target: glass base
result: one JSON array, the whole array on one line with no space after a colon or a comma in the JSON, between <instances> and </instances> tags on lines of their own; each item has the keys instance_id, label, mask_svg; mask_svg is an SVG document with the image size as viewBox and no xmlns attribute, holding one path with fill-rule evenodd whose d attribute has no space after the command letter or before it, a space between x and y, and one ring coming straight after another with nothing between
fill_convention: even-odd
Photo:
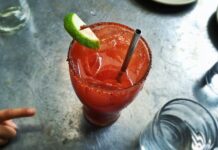
<instances>
[{"instance_id":1,"label":"glass base","mask_svg":"<svg viewBox=\"0 0 218 150\"><path fill-rule=\"evenodd\" d=\"M120 114L119 112L117 113L112 113L114 114L108 113L106 113L98 112L94 110L92 110L86 107L83 107L83 113L88 122L89 122L94 125L104 127L102 126L107 126L112 124L113 123L119 118Z\"/></svg>"}]
</instances>

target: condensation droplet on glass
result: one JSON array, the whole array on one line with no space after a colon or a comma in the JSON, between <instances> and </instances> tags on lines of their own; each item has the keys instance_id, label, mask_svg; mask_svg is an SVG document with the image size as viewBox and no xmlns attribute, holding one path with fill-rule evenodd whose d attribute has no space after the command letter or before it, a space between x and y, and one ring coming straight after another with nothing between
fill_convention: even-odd
<instances>
[{"instance_id":1,"label":"condensation droplet on glass","mask_svg":"<svg viewBox=\"0 0 218 150\"><path fill-rule=\"evenodd\" d=\"M114 47L115 47L117 43L115 39L111 41L111 46Z\"/></svg>"},{"instance_id":2,"label":"condensation droplet on glass","mask_svg":"<svg viewBox=\"0 0 218 150\"><path fill-rule=\"evenodd\" d=\"M142 50L140 48L139 53L139 57L142 58L143 56Z\"/></svg>"}]
</instances>

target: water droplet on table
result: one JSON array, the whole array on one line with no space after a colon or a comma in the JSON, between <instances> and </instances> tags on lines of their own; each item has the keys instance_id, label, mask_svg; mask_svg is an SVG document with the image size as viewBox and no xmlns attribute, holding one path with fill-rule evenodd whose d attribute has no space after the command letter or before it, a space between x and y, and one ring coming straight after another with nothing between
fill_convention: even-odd
<instances>
[{"instance_id":1,"label":"water droplet on table","mask_svg":"<svg viewBox=\"0 0 218 150\"><path fill-rule=\"evenodd\" d=\"M90 13L92 16L96 16L96 12L92 10L91 12L90 10Z\"/></svg>"}]
</instances>

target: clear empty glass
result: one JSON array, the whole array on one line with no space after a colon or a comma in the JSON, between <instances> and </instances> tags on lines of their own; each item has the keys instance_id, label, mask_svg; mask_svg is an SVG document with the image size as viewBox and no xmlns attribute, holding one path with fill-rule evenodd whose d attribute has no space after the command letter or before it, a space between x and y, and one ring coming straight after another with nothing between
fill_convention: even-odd
<instances>
[{"instance_id":1,"label":"clear empty glass","mask_svg":"<svg viewBox=\"0 0 218 150\"><path fill-rule=\"evenodd\" d=\"M159 112L155 116L153 120L147 127L140 137L140 149L143 150L209 150L213 149L217 140L217 126L214 119L208 110L198 103L194 101L187 99L174 99L163 106Z\"/></svg>"},{"instance_id":2,"label":"clear empty glass","mask_svg":"<svg viewBox=\"0 0 218 150\"><path fill-rule=\"evenodd\" d=\"M25 25L28 19L29 19L30 13L29 7L26 0L0 0L0 32L4 32L9 33L7 32L12 32L21 28Z\"/></svg>"}]
</instances>

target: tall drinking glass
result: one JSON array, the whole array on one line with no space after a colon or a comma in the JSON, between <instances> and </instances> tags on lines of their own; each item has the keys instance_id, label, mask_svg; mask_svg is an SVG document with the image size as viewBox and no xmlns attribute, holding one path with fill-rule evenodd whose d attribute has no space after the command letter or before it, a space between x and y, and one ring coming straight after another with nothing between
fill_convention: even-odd
<instances>
[{"instance_id":1,"label":"tall drinking glass","mask_svg":"<svg viewBox=\"0 0 218 150\"><path fill-rule=\"evenodd\" d=\"M90 26L90 27L100 40L101 45L99 49L96 51L83 46L76 41L72 41L68 52L69 70L72 83L74 89L81 102L83 103L83 111L86 119L90 122L96 125L101 126L109 125L118 119L121 110L133 101L134 98L142 88L151 66L151 52L145 40L141 36L137 46L126 71L118 82L117 78L129 46L134 32L134 30L125 25L109 22L105 22L103 23L97 23Z\"/></svg>"},{"instance_id":2,"label":"tall drinking glass","mask_svg":"<svg viewBox=\"0 0 218 150\"><path fill-rule=\"evenodd\" d=\"M217 126L214 119L208 110L198 103L194 101L187 99L176 99L171 101L164 105L161 109L155 116L153 120L141 135L140 138L140 146L141 150L212 150L217 142Z\"/></svg>"},{"instance_id":3,"label":"tall drinking glass","mask_svg":"<svg viewBox=\"0 0 218 150\"><path fill-rule=\"evenodd\" d=\"M29 18L30 14L30 10L26 0L0 0L0 32L8 33L12 32L21 28L25 25Z\"/></svg>"}]
</instances>

